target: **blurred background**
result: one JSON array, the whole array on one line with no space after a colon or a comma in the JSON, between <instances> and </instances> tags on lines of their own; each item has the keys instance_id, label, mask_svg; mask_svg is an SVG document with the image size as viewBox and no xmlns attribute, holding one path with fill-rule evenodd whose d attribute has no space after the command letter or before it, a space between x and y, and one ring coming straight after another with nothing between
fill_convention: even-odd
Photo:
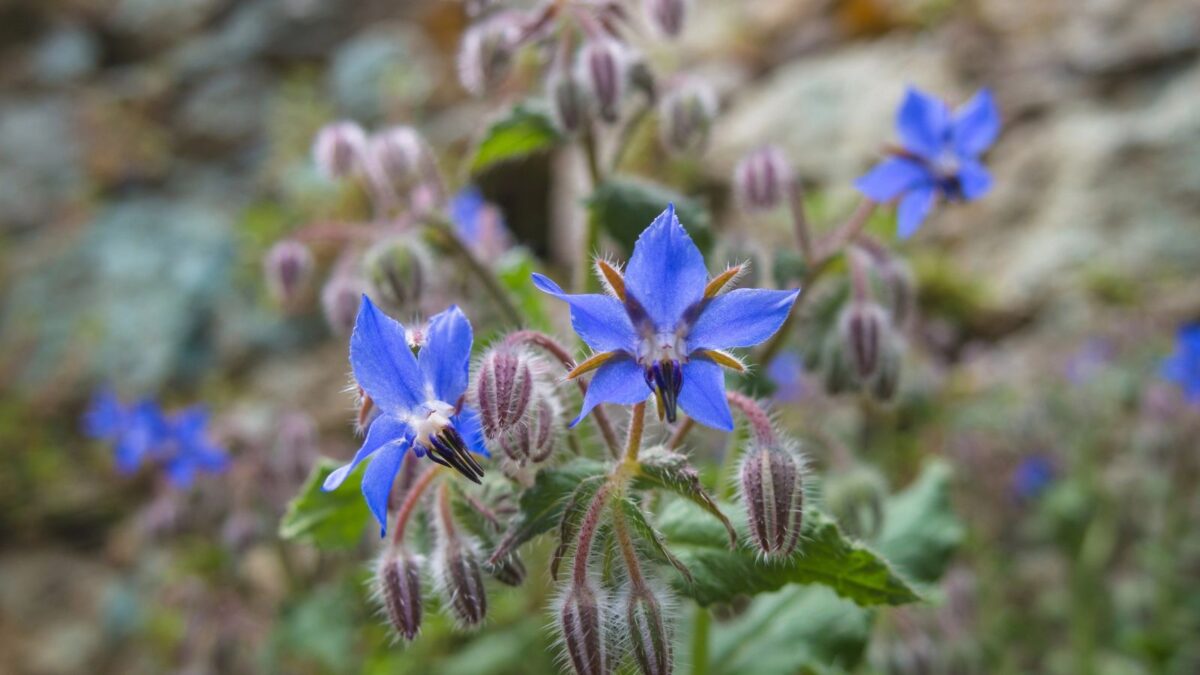
<instances>
[{"instance_id":1,"label":"blurred background","mask_svg":"<svg viewBox=\"0 0 1200 675\"><path fill-rule=\"evenodd\" d=\"M500 103L467 98L455 75L455 52L467 19L461 2L430 0L1 0L0 10L0 665L8 673L556 673L544 616L545 582L497 595L487 631L463 637L437 617L408 649L392 645L365 593L370 544L335 555L276 541L277 521L318 454L344 458L354 449L344 336L331 335L317 307L287 316L270 301L261 279L261 256L286 231L338 215L347 197L317 175L309 154L313 132L332 119L416 124L451 165ZM1200 10L1195 0L696 0L680 43L647 46L647 54L668 73L686 68L717 87L722 109L702 160L668 164L647 145L628 164L709 204L729 257L751 257L769 278L775 246L790 241L787 221L742 217L729 202L729 175L743 153L767 141L781 145L813 195L814 217L825 228L850 211L852 180L872 164L892 135L893 112L907 83L960 103L982 85L996 93L1006 127L990 158L996 189L979 202L941 210L903 250L915 268L920 296L901 396L872 435L854 436L856 407L835 405L816 382L794 374L776 397L782 423L814 442L810 453L827 480L860 480L836 458L847 443L894 489L907 485L930 456L949 463L963 542L932 604L881 611L867 650L830 661L830 672L905 673L1200 673L1200 409L1158 374L1179 325L1200 318ZM216 431L234 455L233 469L186 492L163 488L152 475L119 476L106 447L84 439L78 421L92 391L106 381L127 396L155 395L170 407L203 401L218 414ZM568 262L575 235L569 157L541 156L479 178L519 241L554 265ZM726 654L722 672L740 672L736 654Z\"/></svg>"}]
</instances>

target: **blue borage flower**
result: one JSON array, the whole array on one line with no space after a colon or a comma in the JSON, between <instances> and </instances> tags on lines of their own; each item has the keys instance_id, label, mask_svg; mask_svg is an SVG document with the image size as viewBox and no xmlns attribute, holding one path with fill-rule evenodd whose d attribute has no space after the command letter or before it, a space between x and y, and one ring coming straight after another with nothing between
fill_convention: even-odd
<instances>
[{"instance_id":1,"label":"blue borage flower","mask_svg":"<svg viewBox=\"0 0 1200 675\"><path fill-rule=\"evenodd\" d=\"M599 403L629 405L643 401L653 392L661 416L674 423L679 405L695 421L724 431L733 429L733 419L725 396L723 366L742 372L744 365L725 350L759 344L779 330L800 291L742 289L724 292L743 268L735 265L710 280L703 256L682 226L672 204L640 235L624 273L603 259L596 260L597 269L611 294L569 295L544 275L533 274L535 287L570 304L573 328L595 354L577 366L568 377L595 370L575 426Z\"/></svg>"},{"instance_id":2,"label":"blue borage flower","mask_svg":"<svg viewBox=\"0 0 1200 675\"><path fill-rule=\"evenodd\" d=\"M1037 497L1053 483L1056 473L1054 465L1048 458L1040 455L1034 455L1022 459L1013 472L1011 482L1012 493L1020 499L1031 499Z\"/></svg>"},{"instance_id":3,"label":"blue borage flower","mask_svg":"<svg viewBox=\"0 0 1200 675\"><path fill-rule=\"evenodd\" d=\"M381 525L381 536L386 533L389 495L404 456L410 448L420 457L428 456L432 461L455 469L478 484L484 472L470 453L490 456L484 445L477 412L463 405L473 338L471 324L455 305L430 319L419 354L415 356L407 341L405 327L382 312L364 294L350 342L350 360L355 379L379 412L367 429L365 440L352 461L329 474L322 488L327 491L336 489L363 460L374 455L364 474L361 487L368 506Z\"/></svg>"},{"instance_id":4,"label":"blue borage flower","mask_svg":"<svg viewBox=\"0 0 1200 675\"><path fill-rule=\"evenodd\" d=\"M905 239L917 231L939 196L949 201L978 199L989 191L993 181L979 160L980 155L992 145L1000 130L999 112L989 91L981 90L968 102L953 112L943 101L910 87L897 113L896 127L903 146L854 183L859 191L876 202L888 202L898 198L898 235Z\"/></svg>"},{"instance_id":5,"label":"blue borage flower","mask_svg":"<svg viewBox=\"0 0 1200 675\"><path fill-rule=\"evenodd\" d=\"M177 487L189 487L198 471L221 472L228 468L228 458L224 450L210 440L208 429L209 416L203 408L191 407L168 416L157 402L146 398L124 406L113 390L105 388L97 392L84 416L84 431L88 436L112 443L118 470L127 475L138 470L144 462L154 462L162 466L169 482Z\"/></svg>"},{"instance_id":6,"label":"blue borage flower","mask_svg":"<svg viewBox=\"0 0 1200 675\"><path fill-rule=\"evenodd\" d=\"M1162 377L1180 386L1189 402L1200 403L1200 323L1193 323L1182 327L1177 331L1177 343L1175 353L1163 361L1161 369Z\"/></svg>"}]
</instances>

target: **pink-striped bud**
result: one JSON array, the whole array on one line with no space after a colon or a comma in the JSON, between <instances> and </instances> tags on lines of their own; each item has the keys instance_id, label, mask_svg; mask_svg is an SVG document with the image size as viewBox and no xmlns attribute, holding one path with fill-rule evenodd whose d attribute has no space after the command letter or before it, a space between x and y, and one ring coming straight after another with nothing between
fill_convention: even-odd
<instances>
[{"instance_id":1,"label":"pink-striped bud","mask_svg":"<svg viewBox=\"0 0 1200 675\"><path fill-rule=\"evenodd\" d=\"M586 85L568 69L561 69L551 74L547 86L552 105L552 109L557 125L562 132L569 135L578 132L590 122L592 101L591 94Z\"/></svg>"},{"instance_id":2,"label":"pink-striped bud","mask_svg":"<svg viewBox=\"0 0 1200 675\"><path fill-rule=\"evenodd\" d=\"M315 264L311 251L303 244L294 240L283 240L276 243L266 254L263 262L264 274L268 289L273 298L285 307L294 307L312 280Z\"/></svg>"},{"instance_id":3,"label":"pink-striped bud","mask_svg":"<svg viewBox=\"0 0 1200 675\"><path fill-rule=\"evenodd\" d=\"M493 90L508 77L522 31L521 21L518 15L512 12L504 12L474 24L464 33L458 55L458 66L460 81L467 91L476 96L481 96Z\"/></svg>"},{"instance_id":4,"label":"pink-striped bud","mask_svg":"<svg viewBox=\"0 0 1200 675\"><path fill-rule=\"evenodd\" d=\"M536 367L534 357L522 351L500 346L486 352L481 360L474 388L475 402L478 408L485 436L488 440L495 440L520 425L528 410L534 395Z\"/></svg>"},{"instance_id":5,"label":"pink-striped bud","mask_svg":"<svg viewBox=\"0 0 1200 675\"><path fill-rule=\"evenodd\" d=\"M368 143L367 152L373 172L372 178L398 192L403 192L419 181L425 161L426 146L425 142L417 130L409 126L395 126L373 134Z\"/></svg>"},{"instance_id":6,"label":"pink-striped bud","mask_svg":"<svg viewBox=\"0 0 1200 675\"><path fill-rule=\"evenodd\" d=\"M700 153L707 146L710 130L717 111L717 103L716 94L708 84L694 79L688 79L671 89L662 97L659 106L661 141L668 150L679 153Z\"/></svg>"},{"instance_id":7,"label":"pink-striped bud","mask_svg":"<svg viewBox=\"0 0 1200 675\"><path fill-rule=\"evenodd\" d=\"M743 501L746 507L751 539L763 554L770 557L785 557L794 552L799 542L803 521L805 464L798 453L782 444L769 445L755 441L745 453L740 467L740 484Z\"/></svg>"},{"instance_id":8,"label":"pink-striped bud","mask_svg":"<svg viewBox=\"0 0 1200 675\"><path fill-rule=\"evenodd\" d=\"M625 604L625 613L633 654L640 670L643 675L670 675L673 671L673 655L670 623L665 616L664 601L655 591L644 585L634 585L629 589Z\"/></svg>"},{"instance_id":9,"label":"pink-striped bud","mask_svg":"<svg viewBox=\"0 0 1200 675\"><path fill-rule=\"evenodd\" d=\"M314 140L313 149L314 160L319 171L329 179L342 179L355 175L362 170L366 156L367 138L365 133L359 125L349 121L340 121L327 125L319 130Z\"/></svg>"},{"instance_id":10,"label":"pink-striped bud","mask_svg":"<svg viewBox=\"0 0 1200 675\"><path fill-rule=\"evenodd\" d=\"M487 599L480 562L475 550L474 542L461 534L459 525L452 515L446 486L443 484L438 506L435 510L436 518L437 542L434 561L437 585L445 604L463 626L475 627L482 623L487 611Z\"/></svg>"},{"instance_id":11,"label":"pink-striped bud","mask_svg":"<svg viewBox=\"0 0 1200 675\"><path fill-rule=\"evenodd\" d=\"M607 38L589 40L581 49L578 59L579 78L587 83L597 106L600 118L607 123L614 123L619 119L621 102L626 86L627 57L623 47L615 41Z\"/></svg>"},{"instance_id":12,"label":"pink-striped bud","mask_svg":"<svg viewBox=\"0 0 1200 675\"><path fill-rule=\"evenodd\" d=\"M522 585L527 575L527 571L521 559L517 553L513 552L494 563L486 563L485 567L490 575L498 581L508 586L517 587Z\"/></svg>"},{"instance_id":13,"label":"pink-striped bud","mask_svg":"<svg viewBox=\"0 0 1200 675\"><path fill-rule=\"evenodd\" d=\"M736 166L734 174L734 187L739 201L743 207L753 211L770 210L780 205L788 195L793 179L793 173L782 151L775 146L765 146L748 154Z\"/></svg>"},{"instance_id":14,"label":"pink-striped bud","mask_svg":"<svg viewBox=\"0 0 1200 675\"><path fill-rule=\"evenodd\" d=\"M684 23L687 10L687 0L643 0L643 7L648 21L663 35L669 37L676 37L681 33Z\"/></svg>"},{"instance_id":15,"label":"pink-striped bud","mask_svg":"<svg viewBox=\"0 0 1200 675\"><path fill-rule=\"evenodd\" d=\"M607 675L612 672L614 665L608 650L608 611L602 589L595 588L591 582L572 584L562 599L556 618L569 661L576 675Z\"/></svg>"},{"instance_id":16,"label":"pink-striped bud","mask_svg":"<svg viewBox=\"0 0 1200 675\"><path fill-rule=\"evenodd\" d=\"M327 281L321 292L321 303L323 314L327 323L333 332L340 335L348 334L353 328L365 287L362 281L356 277L344 275L339 275L331 278Z\"/></svg>"},{"instance_id":17,"label":"pink-striped bud","mask_svg":"<svg viewBox=\"0 0 1200 675\"><path fill-rule=\"evenodd\" d=\"M423 563L422 559L402 549L387 550L381 558L377 569L376 580L379 596L391 625L398 635L407 641L412 641L419 632L422 616L422 587L421 580Z\"/></svg>"},{"instance_id":18,"label":"pink-striped bud","mask_svg":"<svg viewBox=\"0 0 1200 675\"><path fill-rule=\"evenodd\" d=\"M879 369L885 342L888 338L889 325L886 312L874 302L853 301L843 312L839 320L839 334L848 363L853 373L859 380L864 382L870 379Z\"/></svg>"}]
</instances>

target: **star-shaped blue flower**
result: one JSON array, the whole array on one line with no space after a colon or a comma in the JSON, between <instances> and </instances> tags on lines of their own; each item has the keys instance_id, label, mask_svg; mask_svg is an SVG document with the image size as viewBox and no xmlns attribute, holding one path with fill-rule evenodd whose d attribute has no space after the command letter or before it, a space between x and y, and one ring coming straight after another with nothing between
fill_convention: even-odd
<instances>
[{"instance_id":1,"label":"star-shaped blue flower","mask_svg":"<svg viewBox=\"0 0 1200 675\"><path fill-rule=\"evenodd\" d=\"M1180 328L1177 333L1177 344L1175 353L1163 361L1161 373L1164 378L1180 386L1189 402L1200 403L1200 323L1193 323Z\"/></svg>"},{"instance_id":2,"label":"star-shaped blue flower","mask_svg":"<svg viewBox=\"0 0 1200 675\"><path fill-rule=\"evenodd\" d=\"M990 190L992 179L978 158L994 143L1000 129L999 112L989 91L981 90L968 102L953 112L943 101L910 87L897 113L896 126L903 146L854 183L859 191L876 202L888 202L898 198L898 236L906 238L917 232L939 196L949 201L978 199Z\"/></svg>"},{"instance_id":3,"label":"star-shaped blue flower","mask_svg":"<svg viewBox=\"0 0 1200 675\"><path fill-rule=\"evenodd\" d=\"M484 471L469 453L487 456L477 412L464 406L473 336L470 323L459 308L453 306L430 319L419 354L415 356L407 341L405 327L382 312L364 295L350 342L350 360L355 379L379 412L368 428L364 442L352 460L329 475L324 484L325 491L336 489L364 459L374 456L364 474L361 487L368 506L381 525L381 536L386 533L389 497L395 477L408 450L455 469L477 483Z\"/></svg>"},{"instance_id":4,"label":"star-shaped blue flower","mask_svg":"<svg viewBox=\"0 0 1200 675\"><path fill-rule=\"evenodd\" d=\"M570 304L573 328L596 353L572 371L571 377L595 370L575 425L600 403L630 405L655 395L660 415L674 423L679 405L695 421L724 431L733 429L733 419L726 399L722 366L742 371L741 362L725 350L759 344L776 332L784 322L799 292L747 289L724 292L740 271L736 266L710 280L703 257L669 205L639 237L623 274L606 260L596 262L611 294L568 295L547 276L533 274L535 287Z\"/></svg>"},{"instance_id":5,"label":"star-shaped blue flower","mask_svg":"<svg viewBox=\"0 0 1200 675\"><path fill-rule=\"evenodd\" d=\"M197 472L202 471L217 473L225 471L229 465L229 460L225 450L212 441L208 429L210 417L206 409L201 406L192 406L176 413L167 420L169 429L168 444L163 459L167 479L177 487L184 488L191 485Z\"/></svg>"}]
</instances>

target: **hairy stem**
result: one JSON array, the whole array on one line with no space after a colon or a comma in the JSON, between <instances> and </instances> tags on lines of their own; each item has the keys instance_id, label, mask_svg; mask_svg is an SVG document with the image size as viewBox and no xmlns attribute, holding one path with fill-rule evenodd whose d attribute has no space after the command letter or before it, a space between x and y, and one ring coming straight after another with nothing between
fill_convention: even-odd
<instances>
[{"instance_id":1,"label":"hairy stem","mask_svg":"<svg viewBox=\"0 0 1200 675\"><path fill-rule=\"evenodd\" d=\"M604 483L596 493L580 525L573 563L573 580L576 585L583 585L587 583L587 568L591 553L592 545L604 509L607 504L611 483Z\"/></svg>"},{"instance_id":2,"label":"hairy stem","mask_svg":"<svg viewBox=\"0 0 1200 675\"><path fill-rule=\"evenodd\" d=\"M599 242L599 233L594 219L585 214L584 225L584 234L574 282L576 292L588 292L593 284L597 283L590 273L590 259ZM590 126L582 133L580 143L584 153L590 180L590 190L594 192L603 182L603 175L599 159L599 155L594 128Z\"/></svg>"},{"instance_id":3,"label":"hairy stem","mask_svg":"<svg viewBox=\"0 0 1200 675\"><path fill-rule=\"evenodd\" d=\"M763 445L777 445L778 439L770 419L769 415L755 399L737 392L729 391L726 396L730 405L738 409L746 419L757 442Z\"/></svg>"},{"instance_id":4,"label":"hairy stem","mask_svg":"<svg viewBox=\"0 0 1200 675\"><path fill-rule=\"evenodd\" d=\"M625 462L631 464L635 464L638 460L643 435L646 403L643 401L633 406L629 423L625 453Z\"/></svg>"},{"instance_id":5,"label":"hairy stem","mask_svg":"<svg viewBox=\"0 0 1200 675\"><path fill-rule=\"evenodd\" d=\"M694 419L686 416L683 421L678 425L666 443L666 449L674 450L680 447L686 437L695 425Z\"/></svg>"},{"instance_id":6,"label":"hairy stem","mask_svg":"<svg viewBox=\"0 0 1200 675\"><path fill-rule=\"evenodd\" d=\"M645 587L645 583L632 539L629 533L627 524L624 515L618 509L614 509L613 527L622 554L625 560L631 585L635 588L640 589Z\"/></svg>"},{"instance_id":7,"label":"hairy stem","mask_svg":"<svg viewBox=\"0 0 1200 675\"><path fill-rule=\"evenodd\" d=\"M796 240L806 264L813 265L815 254L810 224L806 214L803 200L804 192L799 180L797 177L789 187L789 205L792 217Z\"/></svg>"},{"instance_id":8,"label":"hairy stem","mask_svg":"<svg viewBox=\"0 0 1200 675\"><path fill-rule=\"evenodd\" d=\"M407 525L413 513L423 494L440 471L440 467L436 465L431 465L420 475L408 490L404 500L398 511L393 536L393 545L401 545L405 534Z\"/></svg>"},{"instance_id":9,"label":"hairy stem","mask_svg":"<svg viewBox=\"0 0 1200 675\"><path fill-rule=\"evenodd\" d=\"M866 225L878 204L872 200L864 198L845 223L827 237L820 247L820 254L823 259L831 258L856 239Z\"/></svg>"}]
</instances>

